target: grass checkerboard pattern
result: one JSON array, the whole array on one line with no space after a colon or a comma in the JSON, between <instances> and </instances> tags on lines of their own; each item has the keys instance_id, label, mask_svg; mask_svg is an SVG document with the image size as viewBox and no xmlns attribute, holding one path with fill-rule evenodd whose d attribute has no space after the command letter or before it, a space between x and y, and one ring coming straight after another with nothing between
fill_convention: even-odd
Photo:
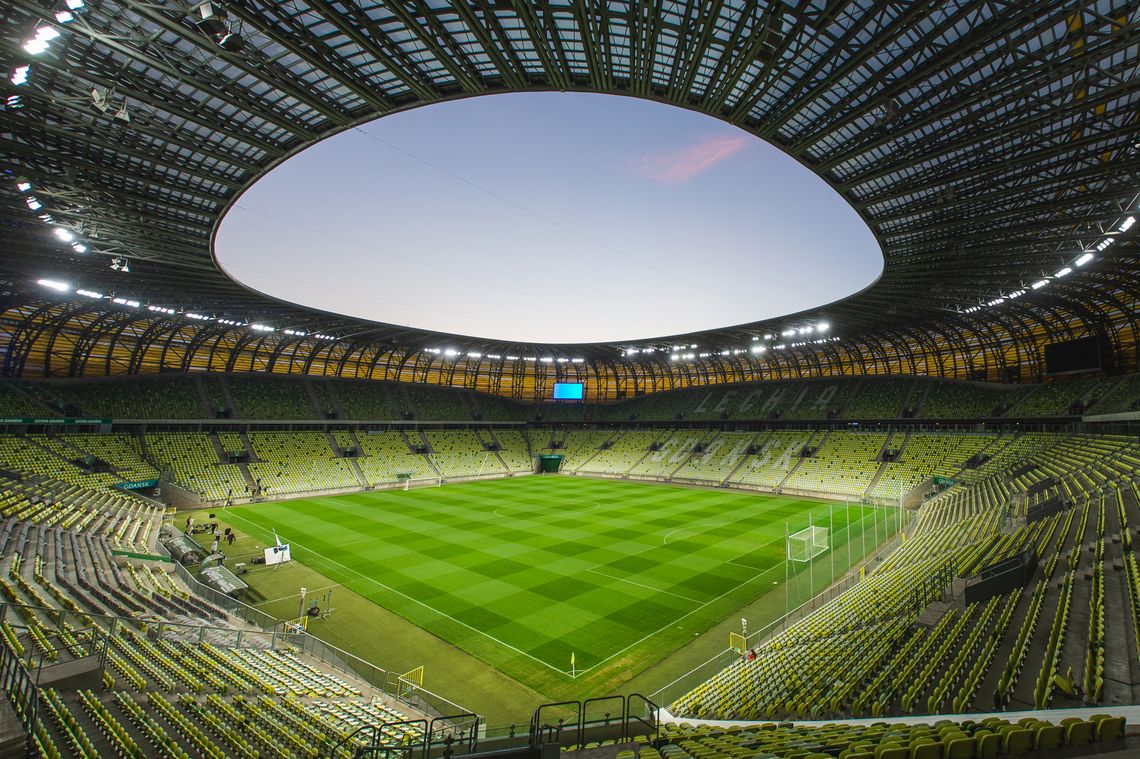
<instances>
[{"instance_id":1,"label":"grass checkerboard pattern","mask_svg":"<svg viewBox=\"0 0 1140 759\"><path fill-rule=\"evenodd\" d=\"M286 501L228 511L227 518L271 545L273 529L292 546L294 558L419 626L525 682L567 676L573 652L579 676L606 665L637 666L639 657L658 657L716 623L784 578L784 522L790 519L793 530L807 526L807 512L815 512L815 524L828 525L828 506L820 502L735 491L693 489L654 484L567 477L523 477L406 491L395 490ZM832 516L835 525L870 514L871 507L835 505Z\"/></svg>"}]
</instances>

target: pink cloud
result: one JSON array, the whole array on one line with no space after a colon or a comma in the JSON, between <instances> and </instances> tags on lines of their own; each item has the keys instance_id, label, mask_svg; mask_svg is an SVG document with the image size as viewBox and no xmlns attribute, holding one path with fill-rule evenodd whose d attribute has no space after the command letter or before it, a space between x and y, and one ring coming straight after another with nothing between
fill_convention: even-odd
<instances>
[{"instance_id":1,"label":"pink cloud","mask_svg":"<svg viewBox=\"0 0 1140 759\"><path fill-rule=\"evenodd\" d=\"M630 166L635 173L647 179L667 184L681 184L727 159L741 150L746 146L748 139L745 135L722 135L707 139L686 148L674 152L650 154L639 157L630 162Z\"/></svg>"}]
</instances>

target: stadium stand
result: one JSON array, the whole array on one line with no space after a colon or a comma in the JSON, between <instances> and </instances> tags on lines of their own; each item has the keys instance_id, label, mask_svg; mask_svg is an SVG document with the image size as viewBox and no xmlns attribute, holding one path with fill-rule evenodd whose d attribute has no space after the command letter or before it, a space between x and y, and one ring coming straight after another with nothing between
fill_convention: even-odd
<instances>
[{"instance_id":1,"label":"stadium stand","mask_svg":"<svg viewBox=\"0 0 1140 759\"><path fill-rule=\"evenodd\" d=\"M247 435L258 460L248 464L249 470L262 494L274 495L355 488L361 485L348 459L335 458L324 433L308 432L254 432Z\"/></svg>"},{"instance_id":2,"label":"stadium stand","mask_svg":"<svg viewBox=\"0 0 1140 759\"><path fill-rule=\"evenodd\" d=\"M672 704L673 713L683 716L805 718L920 713L961 713L971 708L1048 707L1061 697L1073 704L1074 682L1082 691L1076 702L1101 703L1110 684L1104 677L1104 627L1069 627L1068 617L1091 608L1095 616L1101 614L1100 582L1077 582L1078 572L1097 578L1111 574L1111 562L1133 562L1130 539L1117 544L1105 537L1127 534L1126 524L1139 518L1134 481L1121 488L1120 475L1134 476L1135 438L1078 437L1054 439L1034 456L1034 462L1060 481L1060 489L1072 498L1072 506L1041 521L1026 522L1024 509L1011 514L1006 494L1026 494L1037 479L1016 476L1009 487L1004 472L935 497L923 506L904 543L858 585L760 646L755 660L734 665ZM1024 546L1034 550L1036 585L968 603L958 594L931 619L921 614L950 592L950 579L1016 554ZM1125 622L1118 606L1113 635L1124 645L1127 627L1135 634L1134 619ZM931 578L944 578L932 593Z\"/></svg>"},{"instance_id":3,"label":"stadium stand","mask_svg":"<svg viewBox=\"0 0 1140 759\"><path fill-rule=\"evenodd\" d=\"M757 486L767 489L775 490L801 461L801 452L815 440L821 439L823 435L814 431L790 430L773 430L769 434L759 437L754 444L755 452L747 456L737 469L729 476L727 481L735 484Z\"/></svg>"},{"instance_id":4,"label":"stadium stand","mask_svg":"<svg viewBox=\"0 0 1140 759\"><path fill-rule=\"evenodd\" d=\"M109 380L81 380L60 384L53 384L53 393L69 407L82 412L81 416L118 419L201 419L204 413L190 377L173 377L158 376L145 378L130 378Z\"/></svg>"},{"instance_id":5,"label":"stadium stand","mask_svg":"<svg viewBox=\"0 0 1140 759\"><path fill-rule=\"evenodd\" d=\"M1083 378L1049 382L1036 386L1024 396L1022 400L1010 409L1009 416L1054 416L1074 414L1074 405L1086 398L1100 382L1097 378Z\"/></svg>"},{"instance_id":6,"label":"stadium stand","mask_svg":"<svg viewBox=\"0 0 1140 759\"><path fill-rule=\"evenodd\" d=\"M623 475L629 472L633 467L650 453L650 446L659 443L668 436L668 431L631 430L615 436L607 442L608 446L600 450L578 468L579 472L608 475Z\"/></svg>"},{"instance_id":7,"label":"stadium stand","mask_svg":"<svg viewBox=\"0 0 1140 759\"><path fill-rule=\"evenodd\" d=\"M704 484L722 484L745 458L750 445L755 436L751 433L724 432L716 434L711 440L703 444L701 453L694 452L673 475L674 480L690 480Z\"/></svg>"},{"instance_id":8,"label":"stadium stand","mask_svg":"<svg viewBox=\"0 0 1140 759\"><path fill-rule=\"evenodd\" d=\"M931 384L926 392L926 397L919 410L918 416L926 418L959 419L1001 417L1006 409L1016 403L1025 392L1024 388L1008 390L994 388L978 383L968 383L948 381L928 380Z\"/></svg>"},{"instance_id":9,"label":"stadium stand","mask_svg":"<svg viewBox=\"0 0 1140 759\"><path fill-rule=\"evenodd\" d=\"M508 471L515 473L534 471L534 459L530 453L528 443L523 433L518 430L492 430L489 434L500 446L498 453Z\"/></svg>"},{"instance_id":10,"label":"stadium stand","mask_svg":"<svg viewBox=\"0 0 1140 759\"><path fill-rule=\"evenodd\" d=\"M799 465L780 486L784 490L822 493L859 498L865 493L880 466L879 456L887 441L887 433L865 432L831 431L822 441L811 456L802 458Z\"/></svg>"},{"instance_id":11,"label":"stadium stand","mask_svg":"<svg viewBox=\"0 0 1140 759\"><path fill-rule=\"evenodd\" d=\"M0 418L29 418L50 416L54 415L51 409L38 401L17 382L0 382Z\"/></svg>"},{"instance_id":12,"label":"stadium stand","mask_svg":"<svg viewBox=\"0 0 1140 759\"><path fill-rule=\"evenodd\" d=\"M668 479L692 456L694 452L711 434L704 430L674 430L660 433L665 436L660 442L656 450L651 450L627 472L632 477L643 477L657 479Z\"/></svg>"},{"instance_id":13,"label":"stadium stand","mask_svg":"<svg viewBox=\"0 0 1140 759\"><path fill-rule=\"evenodd\" d=\"M1100 414L1134 411L1140 409L1140 376L1135 375L1110 383L1105 384L1110 386L1095 404L1090 404L1089 413Z\"/></svg>"},{"instance_id":14,"label":"stadium stand","mask_svg":"<svg viewBox=\"0 0 1140 759\"><path fill-rule=\"evenodd\" d=\"M340 407L343 411L343 418L353 420L394 420L402 418L392 398L391 392L392 386L388 383L343 380L332 382L333 390Z\"/></svg>"},{"instance_id":15,"label":"stadium stand","mask_svg":"<svg viewBox=\"0 0 1140 759\"><path fill-rule=\"evenodd\" d=\"M187 490L199 494L207 501L219 501L252 497L253 493L238 466L224 463L219 459L218 451L210 437L204 433L148 433L145 438L146 448L152 460L169 475L173 482Z\"/></svg>"},{"instance_id":16,"label":"stadium stand","mask_svg":"<svg viewBox=\"0 0 1140 759\"><path fill-rule=\"evenodd\" d=\"M615 435L615 431L589 430L571 430L565 433L563 437L556 437L555 440L561 443L561 447L555 450L565 455L561 471L570 472L578 472L584 466L589 464L591 459L600 454L602 446Z\"/></svg>"},{"instance_id":17,"label":"stadium stand","mask_svg":"<svg viewBox=\"0 0 1140 759\"><path fill-rule=\"evenodd\" d=\"M424 433L425 442L430 446L431 453L428 457L432 465L445 480L460 479L505 474L507 470L503 463L495 453L487 450L474 432L470 430L462 430L438 431L434 430Z\"/></svg>"},{"instance_id":18,"label":"stadium stand","mask_svg":"<svg viewBox=\"0 0 1140 759\"><path fill-rule=\"evenodd\" d=\"M407 402L405 408L414 413L416 419L446 421L468 421L472 419L473 413L466 392L421 385L400 384L397 388Z\"/></svg>"},{"instance_id":19,"label":"stadium stand","mask_svg":"<svg viewBox=\"0 0 1140 759\"><path fill-rule=\"evenodd\" d=\"M355 436L360 445L362 457L355 459L369 485L396 483L400 474L408 474L412 480L421 480L438 475L426 455L413 453L403 435L398 431L378 431L359 432Z\"/></svg>"},{"instance_id":20,"label":"stadium stand","mask_svg":"<svg viewBox=\"0 0 1140 759\"><path fill-rule=\"evenodd\" d=\"M915 390L920 383L916 380L887 378L879 380L863 380L851 393L842 411L842 417L849 419L880 419L901 418L908 408L914 408L915 400Z\"/></svg>"},{"instance_id":21,"label":"stadium stand","mask_svg":"<svg viewBox=\"0 0 1140 759\"><path fill-rule=\"evenodd\" d=\"M254 377L236 375L227 377L225 381L237 406L237 410L242 418L254 420L287 419L308 419L319 418L308 391L306 378L284 378L266 382Z\"/></svg>"},{"instance_id":22,"label":"stadium stand","mask_svg":"<svg viewBox=\"0 0 1140 759\"><path fill-rule=\"evenodd\" d=\"M3 645L16 656L39 656L46 662L39 671L59 682L51 673L59 668L82 671L91 651L106 647L106 665L97 688L50 685L35 689L39 702L35 729L28 738L38 757L81 756L194 756L333 756L334 747L345 740L345 755L359 744L348 736L363 724L404 723L389 736L399 742L417 739L423 733L410 719L419 715L354 677L300 653L283 640L246 627L223 610L195 596L163 570L142 563L114 563L106 540L61 527L6 519L0 526L4 601L0 608Z\"/></svg>"}]
</instances>

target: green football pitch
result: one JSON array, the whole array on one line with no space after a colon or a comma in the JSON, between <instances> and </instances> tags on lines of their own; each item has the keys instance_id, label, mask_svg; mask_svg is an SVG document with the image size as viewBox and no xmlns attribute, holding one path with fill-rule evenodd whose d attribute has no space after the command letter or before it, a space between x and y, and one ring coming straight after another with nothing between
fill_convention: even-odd
<instances>
[{"instance_id":1,"label":"green football pitch","mask_svg":"<svg viewBox=\"0 0 1140 759\"><path fill-rule=\"evenodd\" d=\"M802 529L810 523L832 527L832 545L838 545L849 525L869 525L872 508L750 493L568 477L522 477L409 490L393 490L295 500L230 510L226 515L237 526L271 544L273 531L292 546L294 558L450 643L525 682L586 675L607 665L634 666L684 644L785 579L785 528ZM836 573L861 556L859 545L836 558Z\"/></svg>"}]
</instances>

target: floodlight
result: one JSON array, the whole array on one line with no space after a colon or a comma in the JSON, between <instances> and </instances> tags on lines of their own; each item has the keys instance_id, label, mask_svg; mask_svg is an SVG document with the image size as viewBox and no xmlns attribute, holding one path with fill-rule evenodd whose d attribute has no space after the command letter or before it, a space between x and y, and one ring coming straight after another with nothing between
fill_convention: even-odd
<instances>
[{"instance_id":1,"label":"floodlight","mask_svg":"<svg viewBox=\"0 0 1140 759\"><path fill-rule=\"evenodd\" d=\"M25 64L21 66L16 67L11 74L10 81L13 85L18 86L25 84L28 80L30 72L30 65Z\"/></svg>"},{"instance_id":2,"label":"floodlight","mask_svg":"<svg viewBox=\"0 0 1140 759\"><path fill-rule=\"evenodd\" d=\"M62 9L55 12L54 16L57 22L63 24L72 21L76 17L68 10Z\"/></svg>"},{"instance_id":3,"label":"floodlight","mask_svg":"<svg viewBox=\"0 0 1140 759\"><path fill-rule=\"evenodd\" d=\"M26 200L26 204L30 210L36 211L42 208L42 205L35 196L29 196Z\"/></svg>"},{"instance_id":4,"label":"floodlight","mask_svg":"<svg viewBox=\"0 0 1140 759\"><path fill-rule=\"evenodd\" d=\"M57 227L53 231L56 237L65 242L70 242L75 239L73 233L66 229Z\"/></svg>"},{"instance_id":5,"label":"floodlight","mask_svg":"<svg viewBox=\"0 0 1140 759\"><path fill-rule=\"evenodd\" d=\"M449 348L444 351L444 355L448 357L452 357L457 356L459 352L456 349Z\"/></svg>"},{"instance_id":6,"label":"floodlight","mask_svg":"<svg viewBox=\"0 0 1140 759\"><path fill-rule=\"evenodd\" d=\"M29 192L32 188L32 184L28 181L21 181L17 183L17 189L21 192Z\"/></svg>"},{"instance_id":7,"label":"floodlight","mask_svg":"<svg viewBox=\"0 0 1140 759\"><path fill-rule=\"evenodd\" d=\"M240 52L244 46L243 38L238 34L230 32L214 36L216 44L224 50L235 53Z\"/></svg>"},{"instance_id":8,"label":"floodlight","mask_svg":"<svg viewBox=\"0 0 1140 759\"><path fill-rule=\"evenodd\" d=\"M830 324L827 322L821 322L816 327L817 331L822 332L827 332L830 328Z\"/></svg>"},{"instance_id":9,"label":"floodlight","mask_svg":"<svg viewBox=\"0 0 1140 759\"><path fill-rule=\"evenodd\" d=\"M228 17L224 9L217 7L212 2L205 2L197 10L198 19L194 22L200 30L212 36L220 35L228 32Z\"/></svg>"},{"instance_id":10,"label":"floodlight","mask_svg":"<svg viewBox=\"0 0 1140 759\"><path fill-rule=\"evenodd\" d=\"M1033 283L1031 286L1031 289L1036 290L1040 289L1048 285L1048 280L1043 279Z\"/></svg>"},{"instance_id":11,"label":"floodlight","mask_svg":"<svg viewBox=\"0 0 1140 759\"><path fill-rule=\"evenodd\" d=\"M87 246L77 241L72 241L71 246L75 252L82 254L87 252L88 249Z\"/></svg>"},{"instance_id":12,"label":"floodlight","mask_svg":"<svg viewBox=\"0 0 1140 759\"><path fill-rule=\"evenodd\" d=\"M1079 267L1084 265L1090 261L1095 256L1090 252L1086 252L1074 261L1074 265Z\"/></svg>"},{"instance_id":13,"label":"floodlight","mask_svg":"<svg viewBox=\"0 0 1140 759\"><path fill-rule=\"evenodd\" d=\"M66 292L70 290L70 286L65 283L48 279L38 279L37 284L41 286L61 292Z\"/></svg>"},{"instance_id":14,"label":"floodlight","mask_svg":"<svg viewBox=\"0 0 1140 759\"><path fill-rule=\"evenodd\" d=\"M1056 272L1054 276L1059 278L1067 275L1072 272L1071 267L1066 267Z\"/></svg>"},{"instance_id":15,"label":"floodlight","mask_svg":"<svg viewBox=\"0 0 1140 759\"><path fill-rule=\"evenodd\" d=\"M1122 232L1126 231L1131 228L1134 224L1136 220L1134 216L1129 216L1118 226L1118 231Z\"/></svg>"},{"instance_id":16,"label":"floodlight","mask_svg":"<svg viewBox=\"0 0 1140 759\"><path fill-rule=\"evenodd\" d=\"M97 292L84 289L77 289L76 294L86 297L96 299L100 299L104 297L102 293Z\"/></svg>"}]
</instances>

